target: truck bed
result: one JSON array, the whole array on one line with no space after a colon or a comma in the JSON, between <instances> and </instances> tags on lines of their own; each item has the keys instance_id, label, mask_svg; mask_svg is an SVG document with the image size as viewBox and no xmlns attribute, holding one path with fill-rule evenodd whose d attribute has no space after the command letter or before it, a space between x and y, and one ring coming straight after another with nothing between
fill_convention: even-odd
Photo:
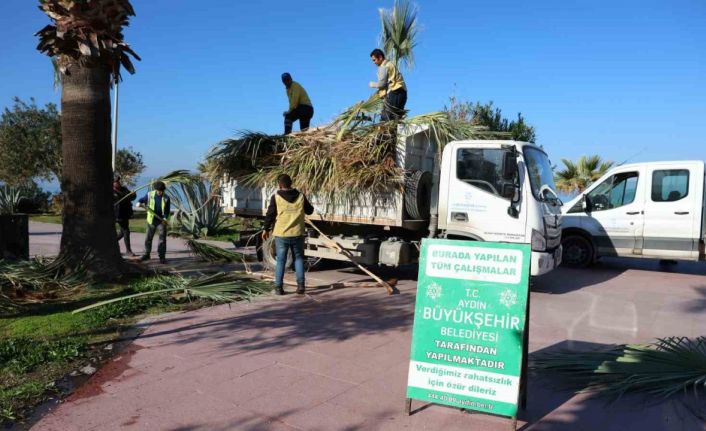
<instances>
[{"instance_id":1,"label":"truck bed","mask_svg":"<svg viewBox=\"0 0 706 431\"><path fill-rule=\"evenodd\" d=\"M396 191L382 195L365 194L356 199L343 202L333 202L312 194L306 195L316 210L311 219L325 222L400 227L415 230L425 226L426 222L419 220L409 220L404 209L404 195L402 190ZM432 172L435 161L436 145L432 142L426 129L421 127L409 128L399 127L396 163L407 171L415 171L419 170ZM276 191L275 187L248 187L240 185L235 181L226 181L223 190L223 209L225 213L253 217L264 217L271 196ZM296 187L296 178L293 179Z\"/></svg>"}]
</instances>

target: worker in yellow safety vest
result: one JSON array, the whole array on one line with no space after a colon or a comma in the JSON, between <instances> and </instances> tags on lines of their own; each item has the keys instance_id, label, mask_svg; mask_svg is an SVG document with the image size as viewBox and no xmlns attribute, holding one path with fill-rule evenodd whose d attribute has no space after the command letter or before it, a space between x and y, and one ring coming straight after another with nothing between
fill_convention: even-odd
<instances>
[{"instance_id":1,"label":"worker in yellow safety vest","mask_svg":"<svg viewBox=\"0 0 706 431\"><path fill-rule=\"evenodd\" d=\"M166 250L167 246L166 242L167 236L168 221L171 210L171 204L170 199L165 193L166 186L163 182L158 181L153 184L154 189L138 201L141 206L146 207L147 215L146 213L147 228L144 253L140 260L145 261L150 259L153 238L156 232L158 232L159 240L157 251L159 256L160 263L166 263Z\"/></svg>"},{"instance_id":2,"label":"worker in yellow safety vest","mask_svg":"<svg viewBox=\"0 0 706 431\"><path fill-rule=\"evenodd\" d=\"M304 131L308 129L314 114L314 109L311 101L305 89L297 82L293 81L290 73L283 73L281 77L282 81L285 86L289 102L289 109L283 113L284 119L284 135L291 133L294 121L300 121L300 130Z\"/></svg>"},{"instance_id":3,"label":"worker in yellow safety vest","mask_svg":"<svg viewBox=\"0 0 706 431\"><path fill-rule=\"evenodd\" d=\"M283 280L289 250L293 254L297 285L296 294L305 294L304 251L305 216L312 214L314 209L303 193L292 187L292 179L288 174L283 174L278 177L278 185L279 189L271 198L267 211L262 234L262 239L266 241L269 237L271 230L275 240L276 250L275 294L284 295Z\"/></svg>"},{"instance_id":4,"label":"worker in yellow safety vest","mask_svg":"<svg viewBox=\"0 0 706 431\"><path fill-rule=\"evenodd\" d=\"M407 99L407 89L404 79L395 64L385 59L385 55L383 51L379 49L374 49L370 55L372 62L378 67L377 74L378 80L370 82L369 86L376 89L379 97L384 100L383 109L381 115L381 120L384 121L401 118L405 112L404 110Z\"/></svg>"}]
</instances>

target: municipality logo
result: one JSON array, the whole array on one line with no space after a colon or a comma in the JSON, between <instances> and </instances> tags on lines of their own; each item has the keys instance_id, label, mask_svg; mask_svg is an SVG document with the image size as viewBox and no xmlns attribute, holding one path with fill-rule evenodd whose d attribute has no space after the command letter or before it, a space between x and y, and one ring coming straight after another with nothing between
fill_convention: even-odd
<instances>
[{"instance_id":1,"label":"municipality logo","mask_svg":"<svg viewBox=\"0 0 706 431\"><path fill-rule=\"evenodd\" d=\"M426 290L426 294L430 299L435 300L439 298L442 294L442 286L434 282L432 282L427 286Z\"/></svg>"},{"instance_id":2,"label":"municipality logo","mask_svg":"<svg viewBox=\"0 0 706 431\"><path fill-rule=\"evenodd\" d=\"M516 292L510 289L506 289L500 293L500 303L508 308L512 307L516 304L518 300Z\"/></svg>"}]
</instances>

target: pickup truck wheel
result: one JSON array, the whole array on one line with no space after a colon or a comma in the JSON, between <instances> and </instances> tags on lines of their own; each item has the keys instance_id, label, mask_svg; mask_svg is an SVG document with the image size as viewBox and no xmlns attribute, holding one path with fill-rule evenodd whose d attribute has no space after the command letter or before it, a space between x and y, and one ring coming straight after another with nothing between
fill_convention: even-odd
<instances>
[{"instance_id":1,"label":"pickup truck wheel","mask_svg":"<svg viewBox=\"0 0 706 431\"><path fill-rule=\"evenodd\" d=\"M592 243L585 237L578 235L572 235L562 239L563 254L562 259L562 264L570 267L579 268L584 268L590 265L593 261L594 251Z\"/></svg>"},{"instance_id":2,"label":"pickup truck wheel","mask_svg":"<svg viewBox=\"0 0 706 431\"><path fill-rule=\"evenodd\" d=\"M262 250L263 258L262 262L265 268L274 272L276 268L276 253L275 240L274 236L270 236L269 238L262 243ZM289 269L292 265L293 261L293 257L291 253L288 253L286 264L284 268Z\"/></svg>"},{"instance_id":3,"label":"pickup truck wheel","mask_svg":"<svg viewBox=\"0 0 706 431\"><path fill-rule=\"evenodd\" d=\"M428 171L414 171L405 179L404 196L405 211L410 218L416 220L428 220L430 216L431 193L432 185L432 174Z\"/></svg>"}]
</instances>

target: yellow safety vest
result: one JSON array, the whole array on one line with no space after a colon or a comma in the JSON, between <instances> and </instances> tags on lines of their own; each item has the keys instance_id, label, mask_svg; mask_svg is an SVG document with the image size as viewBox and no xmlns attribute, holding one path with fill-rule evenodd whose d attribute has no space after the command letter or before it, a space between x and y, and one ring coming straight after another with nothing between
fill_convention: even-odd
<instances>
[{"instance_id":1,"label":"yellow safety vest","mask_svg":"<svg viewBox=\"0 0 706 431\"><path fill-rule=\"evenodd\" d=\"M275 200L277 208L277 214L275 224L273 231L273 236L278 237L295 237L304 235L305 227L304 200L304 195L300 193L295 202L290 203L278 194L275 194Z\"/></svg>"},{"instance_id":2,"label":"yellow safety vest","mask_svg":"<svg viewBox=\"0 0 706 431\"><path fill-rule=\"evenodd\" d=\"M291 112L299 106L304 105L312 106L312 103L307 93L303 87L298 83L293 81L289 88L287 89L287 93L289 100L289 108L288 112Z\"/></svg>"},{"instance_id":3,"label":"yellow safety vest","mask_svg":"<svg viewBox=\"0 0 706 431\"><path fill-rule=\"evenodd\" d=\"M155 201L156 191L152 191L148 193L148 208L152 211L147 211L146 221L148 225L152 225L155 215L153 212L155 209ZM165 212L166 206L166 197L163 193L161 201L162 217L163 220L168 220L168 216Z\"/></svg>"},{"instance_id":4,"label":"yellow safety vest","mask_svg":"<svg viewBox=\"0 0 706 431\"><path fill-rule=\"evenodd\" d=\"M387 93L395 90L402 89L406 89L406 85L404 79L402 75L397 68L391 61L385 60L382 65L384 67L387 69L387 89L380 89L378 93L380 97L385 97Z\"/></svg>"}]
</instances>

